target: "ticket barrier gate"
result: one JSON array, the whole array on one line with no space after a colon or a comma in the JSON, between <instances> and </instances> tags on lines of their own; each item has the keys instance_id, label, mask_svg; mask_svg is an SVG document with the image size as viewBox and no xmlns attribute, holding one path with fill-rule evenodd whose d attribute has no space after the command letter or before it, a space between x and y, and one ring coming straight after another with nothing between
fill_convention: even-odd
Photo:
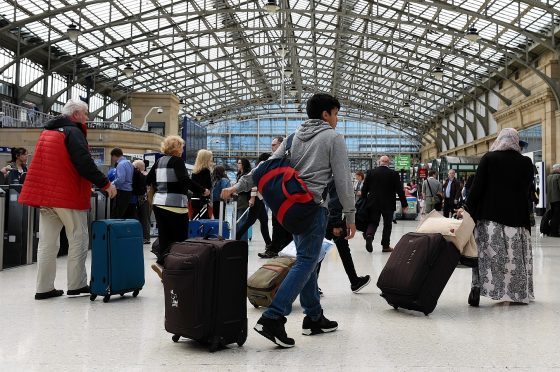
<instances>
[{"instance_id":1,"label":"ticket barrier gate","mask_svg":"<svg viewBox=\"0 0 560 372\"><path fill-rule=\"evenodd\" d=\"M17 184L5 185L0 186L5 193L4 202L4 211L3 215L4 219L4 230L2 238L3 242L2 263L0 269L13 267L32 263L33 257L32 244L28 244L32 236L28 230L30 214L29 213L30 208L18 203L19 194L23 185Z\"/></svg>"}]
</instances>

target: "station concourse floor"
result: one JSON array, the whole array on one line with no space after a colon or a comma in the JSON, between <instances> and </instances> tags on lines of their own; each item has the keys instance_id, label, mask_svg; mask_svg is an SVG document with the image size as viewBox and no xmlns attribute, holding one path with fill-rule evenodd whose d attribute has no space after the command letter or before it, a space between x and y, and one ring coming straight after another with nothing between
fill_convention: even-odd
<instances>
[{"instance_id":1,"label":"station concourse floor","mask_svg":"<svg viewBox=\"0 0 560 372\"><path fill-rule=\"evenodd\" d=\"M36 265L0 271L0 371L333 371L391 371L478 370L482 369L551 370L560 368L560 239L539 236L533 227L534 280L536 301L529 305L508 306L482 297L480 308L468 307L467 300L470 287L471 269L457 268L444 291L434 312L427 317L420 313L393 309L384 300L375 284L389 254L382 253L378 240L374 241L374 253L365 251L363 238L357 235L350 243L358 275L371 274L372 282L358 294L353 294L335 247L327 256L322 266L319 284L324 293L322 304L328 318L339 322L339 329L335 333L312 336L301 336L302 311L297 299L286 326L288 335L295 339L296 347L283 351L251 329L263 311L248 304L249 333L247 342L242 348L234 344L213 354L195 342L183 339L175 344L163 327L164 313L162 284L149 267L155 260L145 244L146 285L137 298L116 296L108 304L99 299L91 303L88 296L74 298L62 297L40 301L34 301ZM249 275L265 262L256 255L265 247L256 224L249 254ZM400 221L393 226L392 245L403 235L415 229L416 221ZM66 290L66 258L58 258L56 288Z\"/></svg>"}]
</instances>

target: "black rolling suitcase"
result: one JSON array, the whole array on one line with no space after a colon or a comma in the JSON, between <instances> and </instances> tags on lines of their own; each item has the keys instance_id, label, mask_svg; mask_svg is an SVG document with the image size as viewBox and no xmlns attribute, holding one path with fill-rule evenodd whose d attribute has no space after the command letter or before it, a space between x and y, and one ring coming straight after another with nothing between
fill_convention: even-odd
<instances>
[{"instance_id":1,"label":"black rolling suitcase","mask_svg":"<svg viewBox=\"0 0 560 372\"><path fill-rule=\"evenodd\" d=\"M173 244L169 255L165 257L163 280L165 295L165 329L173 335L172 339L175 343L182 337L190 338L209 345L210 351L215 351L222 346L233 343L243 345L247 337L247 305L246 301L247 281L248 243L244 241L211 239L199 238ZM235 225L231 231L235 233Z\"/></svg>"},{"instance_id":2,"label":"black rolling suitcase","mask_svg":"<svg viewBox=\"0 0 560 372\"><path fill-rule=\"evenodd\" d=\"M421 312L427 315L435 309L438 300L450 277L458 263L460 258L459 252L451 242L447 242L441 234L409 233L402 237L395 247L379 277L377 284L388 303L396 309L400 307Z\"/></svg>"}]
</instances>

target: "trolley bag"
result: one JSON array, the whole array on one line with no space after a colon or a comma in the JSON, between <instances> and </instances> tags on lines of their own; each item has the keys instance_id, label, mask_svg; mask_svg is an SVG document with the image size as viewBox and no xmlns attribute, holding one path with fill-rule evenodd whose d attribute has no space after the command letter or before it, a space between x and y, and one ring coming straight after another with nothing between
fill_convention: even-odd
<instances>
[{"instance_id":1,"label":"trolley bag","mask_svg":"<svg viewBox=\"0 0 560 372\"><path fill-rule=\"evenodd\" d=\"M247 296L251 304L257 308L260 306L268 307L271 303L278 289L291 268L295 263L297 259L290 257L277 257L269 260L247 279Z\"/></svg>"},{"instance_id":2,"label":"trolley bag","mask_svg":"<svg viewBox=\"0 0 560 372\"><path fill-rule=\"evenodd\" d=\"M100 220L92 222L92 258L90 288L91 293L90 300L94 301L97 296L104 296L103 301L108 302L111 296L117 294L123 295L128 292L132 292L135 298L144 285L145 281L144 271L143 234L141 225L136 219L110 219L108 220Z\"/></svg>"},{"instance_id":3,"label":"trolley bag","mask_svg":"<svg viewBox=\"0 0 560 372\"><path fill-rule=\"evenodd\" d=\"M174 243L165 259L163 278L165 305L165 330L173 334L172 340L177 343L181 337L190 338L209 345L210 352L231 343L237 343L240 347L245 343L247 336L247 315L246 292L248 252L248 244L244 241L197 238L178 243ZM233 219L232 236L235 231L235 219Z\"/></svg>"},{"instance_id":4,"label":"trolley bag","mask_svg":"<svg viewBox=\"0 0 560 372\"><path fill-rule=\"evenodd\" d=\"M377 284L388 303L396 309L400 307L421 312L427 315L435 309L438 300L446 284L458 263L460 256L459 252L453 243L446 241L440 233L408 233L402 237L395 247L379 277Z\"/></svg>"},{"instance_id":5,"label":"trolley bag","mask_svg":"<svg viewBox=\"0 0 560 372\"><path fill-rule=\"evenodd\" d=\"M217 238L220 236L225 239L230 239L230 227L228 222L222 220L222 235L219 235L219 221L216 219L199 219L195 220L189 221L188 230L188 237L191 238L201 237L206 238Z\"/></svg>"}]
</instances>

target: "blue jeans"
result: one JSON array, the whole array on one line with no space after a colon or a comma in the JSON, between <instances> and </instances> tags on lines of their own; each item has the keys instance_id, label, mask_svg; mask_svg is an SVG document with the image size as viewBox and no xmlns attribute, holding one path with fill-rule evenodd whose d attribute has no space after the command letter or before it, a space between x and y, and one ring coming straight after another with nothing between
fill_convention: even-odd
<instances>
[{"instance_id":1,"label":"blue jeans","mask_svg":"<svg viewBox=\"0 0 560 372\"><path fill-rule=\"evenodd\" d=\"M292 304L298 295L300 295L300 302L305 314L312 318L312 320L316 320L322 315L322 309L318 290L316 269L322 244L325 234L328 216L328 209L320 207L315 218L307 231L301 234L293 235L294 240L297 252L297 260L280 286L272 303L262 315L273 320L290 314L292 309Z\"/></svg>"}]
</instances>

